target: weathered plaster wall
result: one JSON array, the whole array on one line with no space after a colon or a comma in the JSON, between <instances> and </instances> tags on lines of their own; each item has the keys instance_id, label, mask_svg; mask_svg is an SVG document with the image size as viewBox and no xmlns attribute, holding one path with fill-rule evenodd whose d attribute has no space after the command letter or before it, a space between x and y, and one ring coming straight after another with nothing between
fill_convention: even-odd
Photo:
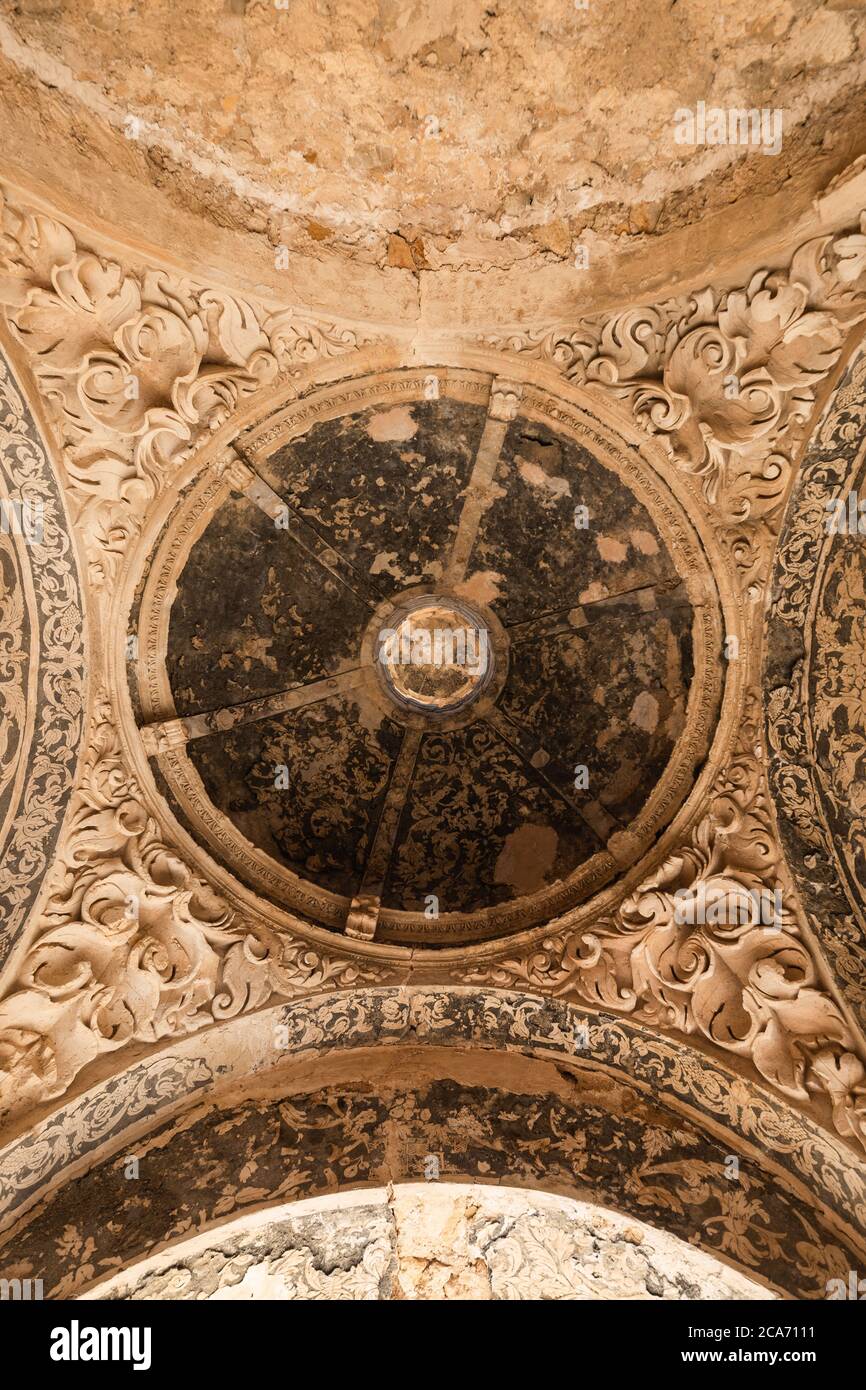
<instances>
[{"instance_id":1,"label":"weathered plaster wall","mask_svg":"<svg viewBox=\"0 0 866 1390\"><path fill-rule=\"evenodd\" d=\"M615 0L533 0L532 5L502 6L495 0L368 0L348 8L335 0L197 0L106 6L94 0L4 0L0 7L0 111L6 158L71 206L157 243L271 278L275 247L286 247L290 260L282 281L290 297L330 307L351 301L360 315L412 316L418 308L441 321L468 297L480 313L489 293L512 290L512 307L560 312L567 296L619 298L624 279L637 293L730 256L749 244L783 238L809 210L816 193L866 149L858 115L866 82L866 16L861 0L772 0L756 12L750 0L620 3ZM784 141L774 158L736 145L686 145L675 142L675 112L701 101L712 107L784 111ZM575 244L587 247L592 263L584 274L573 270Z\"/></svg>"},{"instance_id":2,"label":"weathered plaster wall","mask_svg":"<svg viewBox=\"0 0 866 1390\"><path fill-rule=\"evenodd\" d=\"M666 1233L592 1205L546 1194L465 1185L443 1186L431 1181L426 1185L404 1185L380 1191L309 1202L230 1225L135 1268L102 1286L92 1297L104 1299L167 1300L325 1299L330 1300L771 1300L775 1295L715 1259Z\"/></svg>"}]
</instances>

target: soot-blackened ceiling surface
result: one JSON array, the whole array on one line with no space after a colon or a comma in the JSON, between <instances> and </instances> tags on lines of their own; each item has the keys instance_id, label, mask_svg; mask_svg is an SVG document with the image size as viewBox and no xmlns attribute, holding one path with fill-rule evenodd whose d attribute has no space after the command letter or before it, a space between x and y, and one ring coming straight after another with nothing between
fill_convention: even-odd
<instances>
[{"instance_id":1,"label":"soot-blackened ceiling surface","mask_svg":"<svg viewBox=\"0 0 866 1390\"><path fill-rule=\"evenodd\" d=\"M231 495L217 510L181 574L170 624L167 670L178 716L209 714L211 731L186 747L209 797L251 843L306 881L351 900L368 883L372 855L384 908L421 912L434 894L439 912L472 912L534 892L571 875L634 818L662 774L683 725L692 661L692 609L655 523L613 472L574 442L520 416L509 423L471 535L472 547L457 579L452 559L464 522L486 419L484 407L443 398L358 413L314 426L257 468L289 510L277 525L246 496ZM405 594L421 592L466 600L484 624L502 623L504 631L492 640L498 688L457 720L403 718L356 679L365 632ZM262 707L248 722L218 711L340 676L338 687L309 689L309 702L269 717ZM384 849L375 842L383 818L392 821Z\"/></svg>"}]
</instances>

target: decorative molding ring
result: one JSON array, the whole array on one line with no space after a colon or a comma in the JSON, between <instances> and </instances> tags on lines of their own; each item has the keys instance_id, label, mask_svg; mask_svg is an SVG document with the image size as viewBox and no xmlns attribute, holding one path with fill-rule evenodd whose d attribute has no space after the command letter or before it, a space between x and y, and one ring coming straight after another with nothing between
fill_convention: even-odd
<instances>
[{"instance_id":1,"label":"decorative molding ring","mask_svg":"<svg viewBox=\"0 0 866 1390\"><path fill-rule=\"evenodd\" d=\"M726 632L741 628L737 611L722 620L719 596L705 549L713 540L699 537L690 517L681 481L660 453L619 433L591 400L550 376L544 386L522 382L521 410L531 422L545 424L586 445L604 466L619 475L657 524L688 593L695 615L693 626L694 674L689 692L686 721L668 765L639 816L621 836L620 859L607 851L596 855L563 884L473 916L445 912L436 922L435 941L451 945L526 931L563 915L611 881L624 863L635 878L646 870L646 855L658 852L658 839L691 792L695 769L703 765L716 734L723 683L728 685L722 737L729 737L736 722L737 681L725 681L719 656ZM171 604L185 561L229 491L221 465L226 449L223 440L197 452L193 465L183 470L162 501L155 552L144 554L145 536L123 585L132 607L128 618L119 615L112 629L122 634L137 629L140 653L132 702L144 721L177 719L165 667ZM166 833L210 877L214 866L201 856L201 845L259 896L313 924L342 930L350 903L303 881L250 844L227 816L212 805L182 741L158 750L160 797L152 797L154 815L162 815ZM245 432L239 444L252 465L262 465L276 448L305 434L315 421L337 419L358 406L394 405L421 400L435 362L426 367L345 379L345 366L336 385L303 395ZM377 938L386 943L424 944L435 937L424 915L384 909ZM442 397L485 403L490 392L490 375L440 366ZM151 778L140 752L135 763L144 784ZM126 722L131 748L140 741ZM165 798L172 802L173 817L165 818Z\"/></svg>"}]
</instances>

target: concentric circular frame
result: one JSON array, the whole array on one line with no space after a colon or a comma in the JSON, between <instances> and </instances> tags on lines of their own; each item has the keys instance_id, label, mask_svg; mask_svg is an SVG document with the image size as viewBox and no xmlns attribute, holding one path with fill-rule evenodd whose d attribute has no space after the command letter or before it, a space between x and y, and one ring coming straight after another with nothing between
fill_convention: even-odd
<instances>
[{"instance_id":1,"label":"concentric circular frame","mask_svg":"<svg viewBox=\"0 0 866 1390\"><path fill-rule=\"evenodd\" d=\"M424 946L464 948L518 933L537 931L568 914L569 923L591 915L627 890L669 842L669 829L689 796L719 728L723 692L735 703L741 681L720 661L724 635L745 626L731 593L726 596L726 621L707 552L716 542L697 534L687 484L656 447L638 437L593 398L566 383L551 370L533 365L522 388L520 415L576 439L620 479L651 514L684 583L693 611L694 674L689 692L685 724L666 769L636 819L566 879L529 896L470 913L444 913L432 921L422 914L381 909L375 942L358 946L365 951ZM231 489L223 470L217 467L234 440L253 466L279 447L303 435L314 424L373 406L421 401L432 371L438 376L440 395L459 401L486 404L496 375L519 380L514 360L491 353L460 354L478 360L456 368L435 357L424 367L395 366L383 372L380 354L358 354L377 369L348 379L311 387L285 405L276 400L260 410L260 418L222 431L183 468L145 533L118 600L128 614L137 588L140 597L136 703L142 724L177 718L165 666L171 606L179 577L190 551ZM159 780L155 783L130 705L124 716L144 785L151 784L156 812L192 862L235 901L254 901L264 918L288 921L320 940L345 929L349 900L306 882L247 841L230 820L213 806L182 743L155 756ZM181 824L158 789L160 781L176 798L186 825ZM726 717L723 736L727 741L734 719Z\"/></svg>"},{"instance_id":2,"label":"concentric circular frame","mask_svg":"<svg viewBox=\"0 0 866 1390\"><path fill-rule=\"evenodd\" d=\"M366 690L385 715L403 727L444 732L460 728L482 717L492 707L503 687L508 671L508 641L505 629L494 612L485 605L473 604L474 614L466 602L441 585L434 592L426 585L404 590L399 600L385 599L375 610L365 632L361 647L361 662ZM476 615L485 626L490 642L490 666L477 692L446 710L433 712L416 709L389 690L378 655L378 642L383 625L411 614L427 601L431 602L445 601L469 620Z\"/></svg>"}]
</instances>

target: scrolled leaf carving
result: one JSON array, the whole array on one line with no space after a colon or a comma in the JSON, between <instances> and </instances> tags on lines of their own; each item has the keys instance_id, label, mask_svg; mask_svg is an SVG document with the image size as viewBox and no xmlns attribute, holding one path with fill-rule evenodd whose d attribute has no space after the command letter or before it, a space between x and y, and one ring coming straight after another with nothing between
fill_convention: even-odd
<instances>
[{"instance_id":1,"label":"scrolled leaf carving","mask_svg":"<svg viewBox=\"0 0 866 1390\"><path fill-rule=\"evenodd\" d=\"M190 870L174 850L164 842L135 779L125 766L110 706L104 697L98 706L87 757L39 934L24 957L13 983L0 1004L0 1104L13 1111L38 1096L43 1099L63 1094L79 1071L99 1055L129 1044L184 1034L264 1004L273 995L289 998L327 988L338 990L387 978L387 967L318 952L309 943L249 922Z\"/></svg>"},{"instance_id":2,"label":"scrolled leaf carving","mask_svg":"<svg viewBox=\"0 0 866 1390\"><path fill-rule=\"evenodd\" d=\"M161 478L171 474L209 433L221 426L241 400L316 357L349 351L360 345L356 330L316 322L289 309L276 312L218 289L202 287L161 270L134 270L78 246L71 232L55 219L19 210L0 193L0 300L12 329L28 353L60 429L76 518L87 540L92 581L103 587L113 579L123 552L158 491Z\"/></svg>"},{"instance_id":3,"label":"scrolled leaf carving","mask_svg":"<svg viewBox=\"0 0 866 1390\"><path fill-rule=\"evenodd\" d=\"M126 1046L189 1033L263 1005L269 998L344 991L396 977L389 963L359 954L325 954L305 940L248 920L166 843L147 796L130 771L108 695L103 691L93 715L87 753L39 930L0 1002L1 1101L11 1110L61 1095L95 1058ZM582 931L558 922L525 953L457 964L460 982L523 988L625 1014L657 1030L692 1036L753 1066L760 1078L802 1105L817 1095L841 1136L866 1144L866 1073L850 1025L823 981L798 920L765 789L754 691L738 744L686 839L614 910ZM254 393L297 376L309 362L358 348L362 331L257 303L161 270L133 267L79 244L62 222L0 202L0 305L33 367L61 438L70 501L89 556L91 585L106 594L152 503L183 462ZM549 362L569 380L616 400L661 444L719 533L743 589L766 579L794 457L820 384L838 359L848 328L866 315L866 228L806 243L785 271L760 271L743 287L721 292L712 289L607 316L484 339L489 345ZM789 791L804 825L814 818L792 749ZM793 608L805 604L810 584L794 563L786 599ZM773 923L753 921L752 904L767 892L782 905ZM3 701L12 710L16 697L13 647L8 646ZM6 603L0 626L13 629L17 618ZM824 507L825 492L816 485L813 511Z\"/></svg>"},{"instance_id":4,"label":"scrolled leaf carving","mask_svg":"<svg viewBox=\"0 0 866 1390\"><path fill-rule=\"evenodd\" d=\"M743 288L720 293L710 288L656 305L629 308L611 317L590 317L574 327L489 337L484 340L500 349L550 361L574 382L612 396L629 408L639 426L658 439L678 468L696 479L726 541L744 587L765 579L796 452L816 398L816 389L838 360L848 330L866 315L866 214L857 233L809 240L796 252L787 271L758 271Z\"/></svg>"},{"instance_id":5,"label":"scrolled leaf carving","mask_svg":"<svg viewBox=\"0 0 866 1390\"><path fill-rule=\"evenodd\" d=\"M754 708L735 754L716 783L706 811L683 846L670 856L608 917L589 928L554 932L525 957L503 958L468 971L470 982L508 988L517 984L632 1016L636 1021L690 1035L699 1034L720 1049L750 1059L760 1076L786 1095L805 1103L813 1090L829 1097L838 1132L866 1146L866 1088L856 1040L839 1006L824 989L793 911L786 869L773 832L763 772L754 752L757 730ZM769 921L761 920L761 901L780 905Z\"/></svg>"}]
</instances>

